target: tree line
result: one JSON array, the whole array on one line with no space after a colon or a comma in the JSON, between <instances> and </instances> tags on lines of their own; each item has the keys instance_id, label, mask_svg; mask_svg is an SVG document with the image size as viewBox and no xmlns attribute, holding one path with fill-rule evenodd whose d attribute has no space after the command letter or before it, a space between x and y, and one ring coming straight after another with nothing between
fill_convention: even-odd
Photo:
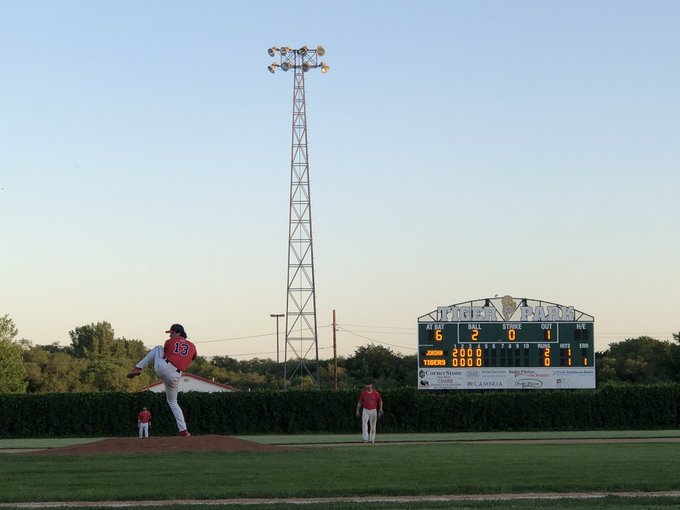
<instances>
[{"instance_id":1,"label":"tree line","mask_svg":"<svg viewBox=\"0 0 680 510\"><path fill-rule=\"evenodd\" d=\"M131 381L126 377L129 370L149 351L142 341L116 337L111 324L102 322L77 327L69 333L71 343L65 347L56 343L48 345L33 345L25 339L16 340L17 330L12 320L6 315L0 318L0 364L5 368L0 375L0 393L26 392L31 393L72 392L133 391L157 382L157 377L151 369ZM320 360L318 366L319 386L323 388L356 388L365 378L370 377L382 388L394 388L414 385L416 356L402 356L383 346L371 345L360 347L351 355L337 359L337 377L334 360ZM188 370L192 374L246 391L283 388L287 383L288 387L307 389L317 385L310 376L297 376L286 383L283 378L283 364L270 359L256 358L245 360L237 360L228 356L198 357Z\"/></svg>"},{"instance_id":2,"label":"tree line","mask_svg":"<svg viewBox=\"0 0 680 510\"><path fill-rule=\"evenodd\" d=\"M130 369L148 350L140 340L117 338L111 325L105 321L77 327L69 333L71 343L67 347L58 344L34 345L26 339L16 339L18 331L9 315L3 315L0 321L0 393L29 393L135 391L156 382L157 378L152 370L147 370L131 382L126 376ZM604 351L596 353L597 383L649 384L680 381L680 333L673 335L673 341L663 341L644 336L613 343ZM337 372L334 359L320 360L318 367L318 387L347 389L359 387L366 378L373 378L377 387L384 389L417 386L417 355L400 355L381 345L371 344L357 348L353 354L337 358ZM286 387L306 389L316 386L311 376L297 376L286 382L283 378L283 364L270 359L256 358L248 360L237 360L228 356L199 357L189 369L192 374L246 391L280 389Z\"/></svg>"}]
</instances>

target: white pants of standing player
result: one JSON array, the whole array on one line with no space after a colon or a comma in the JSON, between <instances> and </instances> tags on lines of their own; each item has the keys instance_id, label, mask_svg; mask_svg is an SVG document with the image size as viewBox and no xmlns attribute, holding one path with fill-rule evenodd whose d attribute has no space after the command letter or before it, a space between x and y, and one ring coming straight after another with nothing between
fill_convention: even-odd
<instances>
[{"instance_id":1,"label":"white pants of standing player","mask_svg":"<svg viewBox=\"0 0 680 510\"><path fill-rule=\"evenodd\" d=\"M167 403L176 420L177 426L179 431L183 431L187 429L183 413L177 401L178 393L178 385L182 374L170 363L165 360L163 346L157 346L150 350L147 354L136 366L143 369L152 362L156 373L160 379L164 382Z\"/></svg>"},{"instance_id":2,"label":"white pants of standing player","mask_svg":"<svg viewBox=\"0 0 680 510\"><path fill-rule=\"evenodd\" d=\"M364 442L375 442L376 433L377 417L377 409L373 409L369 410L364 408L362 412L362 433ZM370 423L370 429L368 428Z\"/></svg>"},{"instance_id":3,"label":"white pants of standing player","mask_svg":"<svg viewBox=\"0 0 680 510\"><path fill-rule=\"evenodd\" d=\"M148 438L149 436L149 425L148 421L147 423L140 422L139 425L139 437L142 438Z\"/></svg>"}]
</instances>

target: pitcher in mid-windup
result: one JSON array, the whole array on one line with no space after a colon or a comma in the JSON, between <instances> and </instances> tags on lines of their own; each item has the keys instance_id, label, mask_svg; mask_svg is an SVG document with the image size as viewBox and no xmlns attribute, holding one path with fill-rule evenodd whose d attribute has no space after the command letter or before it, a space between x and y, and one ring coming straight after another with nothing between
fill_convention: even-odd
<instances>
[{"instance_id":1,"label":"pitcher in mid-windup","mask_svg":"<svg viewBox=\"0 0 680 510\"><path fill-rule=\"evenodd\" d=\"M188 431L182 410L177 401L179 383L182 371L186 370L197 357L197 353L195 345L187 339L187 335L183 326L179 324L173 324L166 333L170 333L170 338L166 340L164 346L157 346L149 351L147 355L138 363L132 371L127 374L127 378L133 378L141 374L142 370L153 362L155 373L164 381L167 402L176 420L180 436L187 437L191 435Z\"/></svg>"}]
</instances>

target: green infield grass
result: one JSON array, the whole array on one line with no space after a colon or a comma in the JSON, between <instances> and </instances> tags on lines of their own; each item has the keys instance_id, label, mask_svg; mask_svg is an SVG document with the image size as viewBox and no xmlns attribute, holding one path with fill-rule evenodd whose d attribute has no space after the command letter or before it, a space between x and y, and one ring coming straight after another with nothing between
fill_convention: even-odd
<instances>
[{"instance_id":1,"label":"green infield grass","mask_svg":"<svg viewBox=\"0 0 680 510\"><path fill-rule=\"evenodd\" d=\"M142 500L215 500L237 498L287 498L470 494L671 491L680 490L680 443L522 444L445 443L358 445L326 448L294 446L283 452L185 453L114 455L51 456L13 453L0 455L0 502ZM517 500L501 502L476 501L389 503L371 503L371 508L650 508L675 508L680 498L623 498L615 504L610 497L581 500L574 507L572 499L538 501ZM330 505L326 503L318 508L367 508L366 504L344 503ZM278 505L265 505L261 508L274 508Z\"/></svg>"},{"instance_id":2,"label":"green infield grass","mask_svg":"<svg viewBox=\"0 0 680 510\"><path fill-rule=\"evenodd\" d=\"M607 496L603 497L581 499L577 498L565 499L530 499L505 501L428 501L401 503L392 501L388 502L372 502L305 504L296 503L278 504L211 504L154 505L125 506L126 510L148 510L150 506L156 510L233 510L241 508L252 510L281 510L295 508L307 510L421 510L437 509L444 510L599 510L670 510L680 508L680 498L639 497L634 498L628 497ZM60 505L59 509L109 509L114 506L121 509L121 505L101 506L85 506L80 504L76 506Z\"/></svg>"},{"instance_id":3,"label":"green infield grass","mask_svg":"<svg viewBox=\"0 0 680 510\"><path fill-rule=\"evenodd\" d=\"M569 439L626 439L643 438L647 439L680 438L680 430L636 430L614 431L599 430L601 431L540 431L518 432L471 432L449 433L391 433L378 435L378 442L384 443L415 442L439 442L462 441ZM233 436L238 438L265 444L284 445L312 445L342 443L354 443L361 442L360 432L353 434L319 434L241 435ZM96 441L105 438L20 438L18 439L0 439L0 449L30 449L59 447Z\"/></svg>"},{"instance_id":4,"label":"green infield grass","mask_svg":"<svg viewBox=\"0 0 680 510\"><path fill-rule=\"evenodd\" d=\"M24 439L4 439L0 440L0 450L5 449L31 449L54 448L71 445L88 443L99 440L104 438L26 438Z\"/></svg>"},{"instance_id":5,"label":"green infield grass","mask_svg":"<svg viewBox=\"0 0 680 510\"><path fill-rule=\"evenodd\" d=\"M518 440L575 439L645 439L680 438L680 430L636 430L614 431L598 430L600 431L539 431L517 432L471 432L449 433L398 433L378 434L378 442L439 442L464 441ZM234 436L239 438L267 444L286 445L315 444L346 443L361 442L361 433L354 434L318 434L260 435Z\"/></svg>"}]
</instances>

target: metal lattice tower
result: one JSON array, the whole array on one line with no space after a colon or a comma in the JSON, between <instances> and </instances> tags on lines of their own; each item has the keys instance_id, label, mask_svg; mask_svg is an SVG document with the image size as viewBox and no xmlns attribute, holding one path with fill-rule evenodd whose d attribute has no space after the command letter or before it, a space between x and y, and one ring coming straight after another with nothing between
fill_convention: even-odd
<instances>
[{"instance_id":1,"label":"metal lattice tower","mask_svg":"<svg viewBox=\"0 0 680 510\"><path fill-rule=\"evenodd\" d=\"M284 71L293 70L294 78L289 222L287 294L284 356L284 379L286 383L296 376L300 377L311 376L318 385L318 344L311 205L308 150L306 108L304 76L311 69L319 68L323 74L329 70L329 66L318 59L326 53L322 46L310 50L305 46L299 49L292 49L288 47L273 47L268 50L270 56L279 58L279 62L274 62L267 67L273 74L278 67ZM294 359L289 361L289 348ZM289 372L288 368L289 364L294 365Z\"/></svg>"}]
</instances>

